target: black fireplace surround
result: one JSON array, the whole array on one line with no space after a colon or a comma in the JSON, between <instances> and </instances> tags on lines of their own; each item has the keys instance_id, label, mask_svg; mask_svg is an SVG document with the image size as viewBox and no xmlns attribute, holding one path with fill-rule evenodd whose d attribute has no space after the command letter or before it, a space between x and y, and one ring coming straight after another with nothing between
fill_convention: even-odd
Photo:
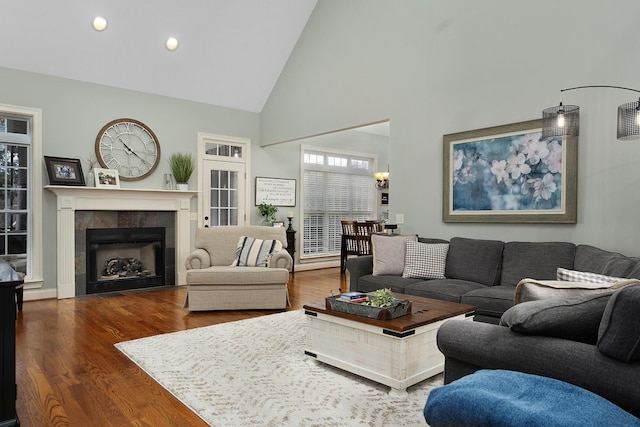
<instances>
[{"instance_id":1,"label":"black fireplace surround","mask_svg":"<svg viewBox=\"0 0 640 427\"><path fill-rule=\"evenodd\" d=\"M165 285L165 227L147 227L143 228L86 228L86 271L87 275L86 288L86 293L90 294L160 286ZM136 246L141 251L148 251L144 268L148 271L143 275L123 275L119 277L113 277L105 276L105 264L104 259L99 259L105 247L116 255L121 247L124 259L130 257L131 250L136 251Z\"/></svg>"}]
</instances>

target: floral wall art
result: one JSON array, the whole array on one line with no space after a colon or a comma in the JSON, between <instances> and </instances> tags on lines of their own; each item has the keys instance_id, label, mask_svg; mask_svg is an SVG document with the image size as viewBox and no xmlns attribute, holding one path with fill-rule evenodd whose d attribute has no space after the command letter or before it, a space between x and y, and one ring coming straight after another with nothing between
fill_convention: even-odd
<instances>
[{"instance_id":1,"label":"floral wall art","mask_svg":"<svg viewBox=\"0 0 640 427\"><path fill-rule=\"evenodd\" d=\"M443 221L448 222L500 222L541 223L545 222L576 223L577 137L545 141L541 140L541 119L514 124L452 134L444 136L444 156Z\"/></svg>"}]
</instances>

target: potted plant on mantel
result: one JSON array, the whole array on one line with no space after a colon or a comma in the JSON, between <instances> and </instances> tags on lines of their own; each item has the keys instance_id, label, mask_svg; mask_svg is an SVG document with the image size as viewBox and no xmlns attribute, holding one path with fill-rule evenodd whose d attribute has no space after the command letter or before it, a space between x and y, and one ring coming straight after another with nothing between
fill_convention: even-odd
<instances>
[{"instance_id":1,"label":"potted plant on mantel","mask_svg":"<svg viewBox=\"0 0 640 427\"><path fill-rule=\"evenodd\" d=\"M191 154L187 153L175 153L170 156L169 162L171 169L176 181L176 186L179 191L188 191L188 182L195 168L195 162Z\"/></svg>"}]
</instances>

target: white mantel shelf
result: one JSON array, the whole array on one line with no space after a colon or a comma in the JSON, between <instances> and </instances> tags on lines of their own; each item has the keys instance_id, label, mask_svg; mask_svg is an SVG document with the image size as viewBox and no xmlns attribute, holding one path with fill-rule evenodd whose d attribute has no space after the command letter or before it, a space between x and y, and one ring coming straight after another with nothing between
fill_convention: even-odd
<instances>
[{"instance_id":1,"label":"white mantel shelf","mask_svg":"<svg viewBox=\"0 0 640 427\"><path fill-rule=\"evenodd\" d=\"M186 270L183 262L190 249L190 199L199 193L194 191L149 190L145 189L118 189L72 186L61 186L49 185L44 188L54 193L57 199L57 298L70 298L75 296L75 210L156 211L172 211L176 213L175 225L176 243L176 284L185 284Z\"/></svg>"}]
</instances>

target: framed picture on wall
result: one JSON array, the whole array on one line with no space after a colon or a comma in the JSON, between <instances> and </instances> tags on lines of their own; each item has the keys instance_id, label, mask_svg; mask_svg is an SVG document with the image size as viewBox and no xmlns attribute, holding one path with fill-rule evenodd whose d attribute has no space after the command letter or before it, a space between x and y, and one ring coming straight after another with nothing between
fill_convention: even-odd
<instances>
[{"instance_id":1,"label":"framed picture on wall","mask_svg":"<svg viewBox=\"0 0 640 427\"><path fill-rule=\"evenodd\" d=\"M85 182L81 164L79 159L56 157L44 156L45 164L49 179L49 183L53 185L80 186L84 186Z\"/></svg>"},{"instance_id":2,"label":"framed picture on wall","mask_svg":"<svg viewBox=\"0 0 640 427\"><path fill-rule=\"evenodd\" d=\"M578 137L568 137L546 141L541 140L542 120L537 119L512 124L445 135L443 139L443 222L507 223L577 223L577 181Z\"/></svg>"},{"instance_id":3,"label":"framed picture on wall","mask_svg":"<svg viewBox=\"0 0 640 427\"><path fill-rule=\"evenodd\" d=\"M389 203L389 193L387 192L381 192L380 195L380 205L388 205Z\"/></svg>"},{"instance_id":4,"label":"framed picture on wall","mask_svg":"<svg viewBox=\"0 0 640 427\"><path fill-rule=\"evenodd\" d=\"M263 203L271 204L275 206L281 206L294 207L296 204L296 180L294 179L273 178L265 177L256 177L255 190L255 204L257 206Z\"/></svg>"}]
</instances>

